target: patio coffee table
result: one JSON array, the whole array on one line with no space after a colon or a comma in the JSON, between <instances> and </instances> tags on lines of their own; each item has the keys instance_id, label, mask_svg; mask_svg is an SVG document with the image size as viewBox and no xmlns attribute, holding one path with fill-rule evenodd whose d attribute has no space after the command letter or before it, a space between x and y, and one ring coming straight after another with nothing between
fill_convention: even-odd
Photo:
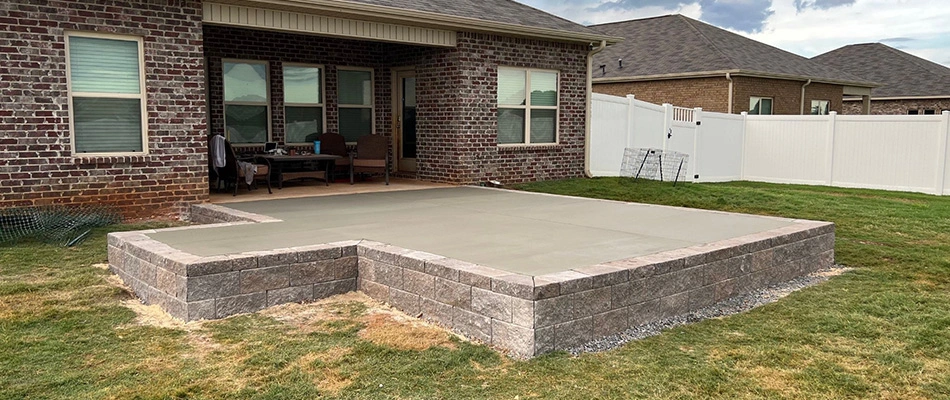
<instances>
[{"instance_id":1,"label":"patio coffee table","mask_svg":"<svg viewBox=\"0 0 950 400\"><path fill-rule=\"evenodd\" d=\"M283 181L292 179L307 178L323 179L328 187L329 183L329 171L333 170L336 160L341 158L340 156L325 154L310 154L308 155L260 155L256 157L265 159L269 161L271 165L273 173L277 177L278 183L278 188L282 189Z\"/></svg>"}]
</instances>

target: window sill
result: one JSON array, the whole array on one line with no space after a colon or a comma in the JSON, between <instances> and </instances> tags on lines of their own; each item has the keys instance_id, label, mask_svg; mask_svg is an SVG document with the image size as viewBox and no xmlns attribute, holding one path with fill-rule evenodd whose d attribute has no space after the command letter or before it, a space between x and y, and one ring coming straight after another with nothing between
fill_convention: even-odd
<instances>
[{"instance_id":1,"label":"window sill","mask_svg":"<svg viewBox=\"0 0 950 400\"><path fill-rule=\"evenodd\" d=\"M72 163L76 165L103 164L141 163L144 162L149 162L153 160L153 156L145 153L139 154L118 154L114 155L104 154L92 154L88 155L84 154L77 155L73 155L72 159Z\"/></svg>"},{"instance_id":2,"label":"window sill","mask_svg":"<svg viewBox=\"0 0 950 400\"><path fill-rule=\"evenodd\" d=\"M561 150L566 146L558 143L547 143L545 144L501 144L497 145L499 151L504 152L535 151Z\"/></svg>"}]
</instances>

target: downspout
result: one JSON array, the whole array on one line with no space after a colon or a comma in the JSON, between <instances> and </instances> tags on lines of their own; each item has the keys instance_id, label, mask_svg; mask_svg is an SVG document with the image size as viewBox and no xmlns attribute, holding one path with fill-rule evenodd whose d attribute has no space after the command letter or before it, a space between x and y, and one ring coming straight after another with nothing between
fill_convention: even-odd
<instances>
[{"instance_id":1,"label":"downspout","mask_svg":"<svg viewBox=\"0 0 950 400\"><path fill-rule=\"evenodd\" d=\"M592 66L593 56L603 50L607 44L606 40L602 40L598 47L591 49L587 56L587 68L586 85L587 95L585 123L584 168L584 175L589 178L594 177L590 171L590 157L591 135L591 123L592 101Z\"/></svg>"},{"instance_id":2,"label":"downspout","mask_svg":"<svg viewBox=\"0 0 950 400\"><path fill-rule=\"evenodd\" d=\"M802 86L801 91L801 106L800 115L806 115L804 114L805 104L805 88L812 83L812 79L808 79L808 81Z\"/></svg>"},{"instance_id":3,"label":"downspout","mask_svg":"<svg viewBox=\"0 0 950 400\"><path fill-rule=\"evenodd\" d=\"M731 76L730 72L726 72L726 78L728 82L728 109L727 113L732 115L733 111L733 80Z\"/></svg>"}]
</instances>

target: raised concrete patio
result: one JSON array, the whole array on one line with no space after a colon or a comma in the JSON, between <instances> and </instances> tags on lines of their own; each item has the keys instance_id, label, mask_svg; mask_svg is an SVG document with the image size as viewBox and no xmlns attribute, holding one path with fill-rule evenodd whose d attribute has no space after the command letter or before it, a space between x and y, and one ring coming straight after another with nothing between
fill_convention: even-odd
<instances>
[{"instance_id":1,"label":"raised concrete patio","mask_svg":"<svg viewBox=\"0 0 950 400\"><path fill-rule=\"evenodd\" d=\"M213 225L114 234L110 236L110 266L147 302L159 304L175 316L187 320L222 317L285 302L311 300L356 289L414 315L419 315L474 338L525 356L576 346L592 339L661 318L684 313L744 292L797 277L833 263L834 225L826 223L468 187L445 188L261 201L193 207L192 219Z\"/></svg>"}]
</instances>

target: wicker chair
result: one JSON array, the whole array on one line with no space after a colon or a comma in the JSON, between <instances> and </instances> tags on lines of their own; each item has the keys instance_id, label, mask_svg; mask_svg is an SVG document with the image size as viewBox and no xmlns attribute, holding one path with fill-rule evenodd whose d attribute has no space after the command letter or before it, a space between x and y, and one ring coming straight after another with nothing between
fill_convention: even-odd
<instances>
[{"instance_id":1,"label":"wicker chair","mask_svg":"<svg viewBox=\"0 0 950 400\"><path fill-rule=\"evenodd\" d=\"M385 177L385 184L389 186L389 164L390 160L389 149L389 138L381 135L365 135L358 138L356 152L350 154L350 180L351 186L354 182L354 173L383 173Z\"/></svg>"},{"instance_id":2,"label":"wicker chair","mask_svg":"<svg viewBox=\"0 0 950 400\"><path fill-rule=\"evenodd\" d=\"M321 141L320 149L320 153L324 154L340 156L342 158L335 160L335 168L332 172L334 176L338 172L345 172L349 170L350 164L350 160L349 153L346 147L346 142L343 136L334 132L328 132L321 135L315 140Z\"/></svg>"}]
</instances>

